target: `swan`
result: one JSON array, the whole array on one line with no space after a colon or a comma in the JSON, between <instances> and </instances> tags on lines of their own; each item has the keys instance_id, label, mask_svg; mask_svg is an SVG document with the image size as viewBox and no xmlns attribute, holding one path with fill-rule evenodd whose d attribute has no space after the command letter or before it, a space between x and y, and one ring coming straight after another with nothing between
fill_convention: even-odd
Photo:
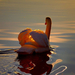
<instances>
[{"instance_id":1,"label":"swan","mask_svg":"<svg viewBox=\"0 0 75 75\"><path fill-rule=\"evenodd\" d=\"M19 33L18 38L20 46L21 44L21 48L19 48L16 52L19 54L25 55L26 54L33 54L35 52L36 53L40 53L48 51L50 51L49 45L49 41L48 41L50 36L51 28L51 18L50 17L46 17L45 23L46 27L46 31L44 32L40 30L32 30L29 28L27 28Z\"/></svg>"}]
</instances>

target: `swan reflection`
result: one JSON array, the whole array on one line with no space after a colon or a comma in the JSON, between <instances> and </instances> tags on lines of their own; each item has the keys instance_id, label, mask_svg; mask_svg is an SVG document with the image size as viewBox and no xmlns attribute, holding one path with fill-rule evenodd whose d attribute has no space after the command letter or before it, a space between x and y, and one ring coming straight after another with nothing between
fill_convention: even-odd
<instances>
[{"instance_id":1,"label":"swan reflection","mask_svg":"<svg viewBox=\"0 0 75 75\"><path fill-rule=\"evenodd\" d=\"M20 65L19 67L18 65L18 69L22 72L26 73L28 75L28 74L33 75L41 75L45 74L46 75L51 75L49 74L54 75L58 75L60 73L64 72L67 68L67 66L61 66L58 68L54 70L51 69L57 64L63 61L61 59L57 59L56 61L51 63L49 62L47 65L47 63L48 59L50 62L51 59L49 58L51 58L51 54L53 54L49 51L46 52L42 53L40 53L36 54L36 53L29 55L19 55L19 53L17 59ZM62 69L62 71L59 70ZM63 70L63 68L64 68L64 69ZM51 70L52 70L52 71L51 72Z\"/></svg>"},{"instance_id":2,"label":"swan reflection","mask_svg":"<svg viewBox=\"0 0 75 75\"><path fill-rule=\"evenodd\" d=\"M48 64L45 62L49 60L49 56L48 58L47 54L51 54L50 51L47 52L39 54L27 55L28 56L24 55L26 56L22 55L18 55L17 60L18 60L21 67L17 67L21 70L20 71L27 73L30 73L32 75L41 75L45 73L46 73L46 75L50 74L50 73L52 69L52 64Z\"/></svg>"}]
</instances>

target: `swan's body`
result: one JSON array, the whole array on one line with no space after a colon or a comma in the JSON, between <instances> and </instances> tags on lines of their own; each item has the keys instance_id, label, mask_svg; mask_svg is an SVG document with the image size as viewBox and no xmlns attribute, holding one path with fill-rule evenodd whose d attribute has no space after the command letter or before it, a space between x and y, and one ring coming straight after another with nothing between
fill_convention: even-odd
<instances>
[{"instance_id":1,"label":"swan's body","mask_svg":"<svg viewBox=\"0 0 75 75\"><path fill-rule=\"evenodd\" d=\"M49 26L50 22L46 23L48 24L46 28L46 32L44 33L43 31L39 30L33 30L33 31L29 28L26 29L19 33L21 34L18 35L18 39L21 46L21 48L17 51L16 52L20 54L32 54L33 52L38 53L40 53L51 50L49 48L49 41L48 41L50 34L50 30L51 26L50 24ZM47 22L49 19L46 21Z\"/></svg>"}]
</instances>

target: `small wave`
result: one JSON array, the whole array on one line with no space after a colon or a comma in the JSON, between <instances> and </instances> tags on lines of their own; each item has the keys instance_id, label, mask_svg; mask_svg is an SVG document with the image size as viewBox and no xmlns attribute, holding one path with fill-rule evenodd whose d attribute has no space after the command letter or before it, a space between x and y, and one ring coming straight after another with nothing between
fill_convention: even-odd
<instances>
[{"instance_id":1,"label":"small wave","mask_svg":"<svg viewBox=\"0 0 75 75\"><path fill-rule=\"evenodd\" d=\"M57 75L63 72L67 69L67 66L63 65L59 67L51 72L52 75L55 71L62 69L62 70L63 71L60 71L54 74L55 75ZM65 68L63 69L61 68Z\"/></svg>"}]
</instances>

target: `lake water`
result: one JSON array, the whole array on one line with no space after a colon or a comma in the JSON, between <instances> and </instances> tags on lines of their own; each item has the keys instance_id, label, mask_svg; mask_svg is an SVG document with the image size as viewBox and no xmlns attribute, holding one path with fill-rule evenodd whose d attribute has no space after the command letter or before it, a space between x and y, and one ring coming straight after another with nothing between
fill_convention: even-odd
<instances>
[{"instance_id":1,"label":"lake water","mask_svg":"<svg viewBox=\"0 0 75 75\"><path fill-rule=\"evenodd\" d=\"M8 54L7 53L3 54L0 54L0 75L32 75L30 74L36 75L39 73L38 75L41 75L40 70L42 73L44 75L46 75L47 71L46 69L47 67L52 71L48 74L51 75L75 75L75 1L73 0L51 0L32 0L0 0L0 51L10 50ZM41 29L39 30L45 31L45 27L44 22L45 24L45 19L47 16L51 17L52 21L52 26L50 40L50 44L54 51L50 56L49 54L49 59L47 56L45 61L42 54L42 57L39 55L32 56L34 55L28 56L27 57L23 59L19 59L19 61L16 61L17 56L18 57L17 53L13 52L12 48L13 49L21 48L20 47L20 46L17 38L20 31L24 30L26 28L31 28L32 30L37 29ZM25 66L26 69L26 66L21 64L24 63L26 64L29 63L30 67L33 63L33 62L37 58L39 59L34 63L36 64L40 62L42 62L38 65L38 69L36 70L34 70L29 73L29 71L23 71L25 70L20 68L23 66ZM45 68L45 71L42 68L41 70L42 66ZM37 72L36 74L32 74L36 72ZM29 62L27 61L32 61L32 62ZM42 59L43 61L43 62L41 61ZM33 68L32 66L31 70ZM25 60L26 62L24 62ZM35 66L34 64L33 66ZM41 68L40 66L41 64ZM40 71L38 71L39 69ZM43 70L44 72L42 72ZM34 57L34 60L33 59Z\"/></svg>"}]
</instances>

